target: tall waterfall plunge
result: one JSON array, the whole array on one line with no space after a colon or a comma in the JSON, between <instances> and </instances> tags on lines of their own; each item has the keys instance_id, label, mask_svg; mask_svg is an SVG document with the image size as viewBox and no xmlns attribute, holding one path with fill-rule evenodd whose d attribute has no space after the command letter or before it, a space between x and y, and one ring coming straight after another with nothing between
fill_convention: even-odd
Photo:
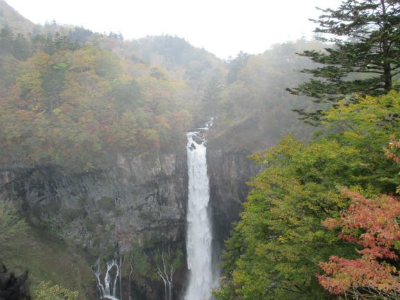
<instances>
[{"instance_id":1,"label":"tall waterfall plunge","mask_svg":"<svg viewBox=\"0 0 400 300\"><path fill-rule=\"evenodd\" d=\"M187 133L188 140L187 149L188 162L189 194L187 220L188 225L186 245L187 251L187 261L190 272L189 283L184 300L202 300L211 298L211 291L215 286L215 280L213 275L212 260L212 249L211 245L212 239L212 232L210 218L208 214L209 192L209 181L207 173L206 151L205 140L201 131ZM202 130L208 130L208 127Z\"/></svg>"}]
</instances>

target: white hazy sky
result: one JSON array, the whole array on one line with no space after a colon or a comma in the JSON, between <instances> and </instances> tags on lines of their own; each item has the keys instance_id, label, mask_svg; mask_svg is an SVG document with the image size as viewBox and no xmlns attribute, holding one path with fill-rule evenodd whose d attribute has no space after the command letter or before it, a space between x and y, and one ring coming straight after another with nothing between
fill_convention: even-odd
<instances>
[{"instance_id":1,"label":"white hazy sky","mask_svg":"<svg viewBox=\"0 0 400 300\"><path fill-rule=\"evenodd\" d=\"M308 18L316 18L319 14L315 7L328 8L337 8L341 1L337 0L114 0L110 1L98 0L5 0L8 4L35 23L43 24L54 20L58 23L82 26L95 32L121 32L125 39L135 39L150 35L170 34L182 37L195 46L204 48L222 58L226 58L230 55L235 56L240 50L252 54L265 52L272 44L300 38L303 34L310 39L315 25Z\"/></svg>"}]
</instances>

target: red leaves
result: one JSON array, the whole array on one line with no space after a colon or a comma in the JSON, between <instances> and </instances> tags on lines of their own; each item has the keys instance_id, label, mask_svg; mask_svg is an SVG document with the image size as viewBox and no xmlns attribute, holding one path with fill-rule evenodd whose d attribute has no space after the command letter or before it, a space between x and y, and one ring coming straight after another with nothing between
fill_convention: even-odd
<instances>
[{"instance_id":1,"label":"red leaves","mask_svg":"<svg viewBox=\"0 0 400 300\"><path fill-rule=\"evenodd\" d=\"M396 198L389 196L381 196L374 200L369 200L359 194L345 190L344 194L354 200L347 212L343 214L341 218L343 229L340 238L350 242L354 242L366 248L360 252L372 259L378 258L385 258L396 259L397 255L390 249L394 240L400 239L400 229L395 218L400 215L400 202ZM359 231L365 232L358 236L354 233Z\"/></svg>"},{"instance_id":2,"label":"red leaves","mask_svg":"<svg viewBox=\"0 0 400 300\"><path fill-rule=\"evenodd\" d=\"M322 223L327 229L332 230L341 226L342 226L343 223L342 222L340 219L329 218L322 222Z\"/></svg>"},{"instance_id":3,"label":"red leaves","mask_svg":"<svg viewBox=\"0 0 400 300\"><path fill-rule=\"evenodd\" d=\"M349 260L341 258L335 256L331 256L329 262L319 264L326 274L317 276L320 283L325 289L334 294L344 294L358 288L360 289L365 288L386 292L392 291L400 292L400 283L397 270L393 267L387 264L381 264L374 260L364 258L353 260Z\"/></svg>"},{"instance_id":4,"label":"red leaves","mask_svg":"<svg viewBox=\"0 0 400 300\"><path fill-rule=\"evenodd\" d=\"M394 135L391 137L391 141L389 144L388 148L385 153L386 157L398 163L400 162L400 141L397 141Z\"/></svg>"},{"instance_id":5,"label":"red leaves","mask_svg":"<svg viewBox=\"0 0 400 300\"><path fill-rule=\"evenodd\" d=\"M400 216L400 203L397 198L383 195L376 199L370 200L357 193L346 190L343 194L353 200L348 210L344 212L339 220L331 219L326 220L323 224L329 229L333 229L342 226L342 231L338 237L351 243L355 243L365 248L357 252L361 254L361 258L352 260L331 256L328 262L321 262L319 265L325 273L325 275L318 275L318 280L323 287L334 294L354 293L361 290L371 293L396 293L400 292L400 282L397 269L388 263L384 263L377 261L384 259L387 261L399 259L393 248L393 242L400 239L400 228L397 222L396 217Z\"/></svg>"}]
</instances>

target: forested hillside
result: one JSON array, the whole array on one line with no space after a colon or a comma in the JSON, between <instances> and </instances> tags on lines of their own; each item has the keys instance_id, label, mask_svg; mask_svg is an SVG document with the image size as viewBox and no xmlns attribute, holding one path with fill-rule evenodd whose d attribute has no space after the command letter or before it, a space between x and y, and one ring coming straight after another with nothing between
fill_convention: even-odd
<instances>
[{"instance_id":1,"label":"forested hillside","mask_svg":"<svg viewBox=\"0 0 400 300\"><path fill-rule=\"evenodd\" d=\"M187 91L183 82L172 80L159 69L143 66L141 76L134 79L124 68L123 61L111 52L90 46L78 46L56 36L53 40L45 42L51 50L35 52L26 60L18 61L12 50L3 54L4 67L13 66L12 69L4 70L4 80L2 110L1 117L2 135L1 139L3 147L2 160L9 163L17 162L32 166L49 164L58 165L79 171L87 171L93 168L101 168L114 159L118 152L135 155L159 149L161 145L167 150L178 143L188 128L191 114L185 107L184 99ZM8 44L16 41L11 38ZM38 43L33 46L41 47Z\"/></svg>"},{"instance_id":2,"label":"forested hillside","mask_svg":"<svg viewBox=\"0 0 400 300\"><path fill-rule=\"evenodd\" d=\"M312 110L313 104L307 97L294 97L285 90L288 86L293 86L304 82L310 77L298 72L302 69L312 67L312 63L307 59L300 57L296 53L311 49L318 50L323 49L323 44L318 42L309 42L305 40L298 41L275 45L270 49L259 55L249 55L241 52L236 58L229 61L225 84L216 78L207 88L204 101L208 110L213 112L217 119L215 132L211 137L211 141L215 141L227 149L236 150L248 150L253 151L274 145L283 136L289 132L293 132L305 139L310 135L311 128L299 120L293 110L305 107Z\"/></svg>"},{"instance_id":3,"label":"forested hillside","mask_svg":"<svg viewBox=\"0 0 400 300\"><path fill-rule=\"evenodd\" d=\"M57 299L61 294L75 300L79 291L78 299L97 299L95 270L117 255L126 262L121 273L134 267L135 273L122 293L136 293L137 297L155 297L162 290L162 279L158 276L153 254L168 248L169 256L173 250L178 277L184 265L181 252L181 232L179 219L182 214L178 207L181 195L172 196L174 188L184 195L183 180L184 168L176 165L174 157L185 151L186 131L210 117L201 107L204 88L213 72L224 74L225 64L213 55L190 45L183 39L171 36L151 37L137 41L124 41L120 34L99 34L80 27L64 26L53 23L35 27L28 36L22 29L24 19L1 0L3 15L8 16L0 28L0 112L1 176L0 235L1 247L0 258L10 269L19 272L28 269L33 299ZM165 169L183 169L171 183L163 183ZM136 184L121 192L121 181L128 177ZM25 192L39 199L30 205ZM176 295L179 291L179 279L175 279ZM93 186L80 186L84 180ZM133 199L120 193L132 193ZM161 166L157 165L155 157L159 157ZM135 204L141 196L144 203ZM96 179L103 180L98 188ZM122 169L127 165L129 160L129 170ZM118 197L126 198L123 204ZM134 166L141 162L145 166ZM164 207L175 210L171 212Z\"/></svg>"},{"instance_id":4,"label":"forested hillside","mask_svg":"<svg viewBox=\"0 0 400 300\"><path fill-rule=\"evenodd\" d=\"M293 71L310 66L308 60L300 58L294 53L308 49L322 48L321 44L303 41L279 45L261 55L251 56L242 53L236 58L225 63L204 50L196 49L181 38L169 36L150 37L136 41L124 41L122 36L111 33L107 36L91 32L82 28L63 27L53 23L41 28L41 33L29 36L16 35L11 27L4 27L1 31L1 92L3 96L1 119L1 140L4 147L0 158L9 164L20 163L31 166L40 165L59 165L78 172L104 168L115 160L118 153L135 156L162 148L170 151L182 142L187 129L212 117L216 119L215 139L231 148L240 147L245 144L248 150L272 145L284 134L295 128L300 133L300 124L291 110L302 104L284 90L288 83L297 84L304 82L305 76L294 75ZM229 133L249 129L254 133L250 136L241 133L234 137ZM242 144L241 137L251 139Z\"/></svg>"}]
</instances>

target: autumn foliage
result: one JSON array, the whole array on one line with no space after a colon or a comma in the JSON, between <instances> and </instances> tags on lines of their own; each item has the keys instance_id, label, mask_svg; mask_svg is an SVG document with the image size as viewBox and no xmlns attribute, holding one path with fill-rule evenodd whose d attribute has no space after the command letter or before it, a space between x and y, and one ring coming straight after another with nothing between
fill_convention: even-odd
<instances>
[{"instance_id":1,"label":"autumn foliage","mask_svg":"<svg viewBox=\"0 0 400 300\"><path fill-rule=\"evenodd\" d=\"M395 136L392 136L388 147L386 153L385 151L385 156L390 159L398 163L400 163L400 141L396 140Z\"/></svg>"},{"instance_id":2,"label":"autumn foliage","mask_svg":"<svg viewBox=\"0 0 400 300\"><path fill-rule=\"evenodd\" d=\"M185 131L189 128L191 113L180 105L188 90L183 82L169 78L167 74L161 78L156 78L151 65L145 66L141 63L131 65L128 71L126 60L112 52L92 45L73 46L65 39L58 36L47 41L52 49L37 50L24 59L16 59L15 51L8 52L0 47L0 61L9 63L0 64L0 143L2 147L0 155L0 163L7 166L18 165L34 167L41 165L56 165L73 172L82 172L109 168L116 160L119 154L129 157L142 155L162 149L168 151L184 144ZM4 40L4 29L0 35L0 42ZM14 40L10 34L9 43ZM140 75L135 73L140 68Z\"/></svg>"},{"instance_id":3,"label":"autumn foliage","mask_svg":"<svg viewBox=\"0 0 400 300\"><path fill-rule=\"evenodd\" d=\"M323 262L319 264L326 275L318 275L318 280L323 287L334 294L349 294L357 297L361 295L365 297L376 295L383 295L387 297L400 295L400 283L399 272L394 263L398 258L398 246L397 242L400 238L400 229L398 221L400 214L400 201L395 197L384 195L372 200L368 199L357 193L346 190L343 195L352 198L352 203L347 211L343 212L340 219L327 219L323 224L329 229L342 227L339 238L345 241L359 245L361 249L355 251L362 257L355 259L346 259L331 255L329 262Z\"/></svg>"},{"instance_id":4,"label":"autumn foliage","mask_svg":"<svg viewBox=\"0 0 400 300\"><path fill-rule=\"evenodd\" d=\"M356 244L362 247L357 252L361 257L354 260L331 256L328 263L322 261L319 265L326 275L318 275L318 280L324 288L334 294L352 295L356 298L380 297L386 299L398 299L400 295L400 286L399 269L397 265L400 235L400 203L398 198L386 195L381 195L372 201L357 193L345 190L342 195L352 199L350 207L342 215L340 219L329 218L323 222L324 226L331 230L342 227L339 238L347 242ZM400 148L400 143L393 135L384 155L395 163L400 163L398 152Z\"/></svg>"}]
</instances>

